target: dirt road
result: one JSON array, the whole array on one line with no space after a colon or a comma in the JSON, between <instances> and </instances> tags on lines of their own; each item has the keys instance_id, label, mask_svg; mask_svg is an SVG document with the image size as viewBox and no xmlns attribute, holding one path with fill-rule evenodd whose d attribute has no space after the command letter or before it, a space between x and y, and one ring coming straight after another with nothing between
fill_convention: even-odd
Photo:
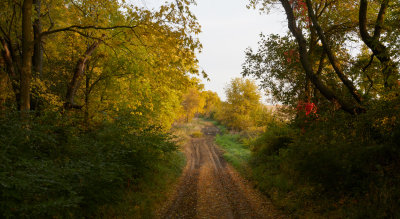
<instances>
[{"instance_id":1,"label":"dirt road","mask_svg":"<svg viewBox=\"0 0 400 219\"><path fill-rule=\"evenodd\" d=\"M214 143L214 139L218 129L212 125L208 125L202 129L204 137L200 138L193 138L185 148L185 152L187 159L187 164L180 182L175 193L158 216L161 218L216 218L220 219L227 218L283 218L273 208L271 203L249 186L247 182L239 176L237 172L222 158L221 153Z\"/></svg>"}]
</instances>

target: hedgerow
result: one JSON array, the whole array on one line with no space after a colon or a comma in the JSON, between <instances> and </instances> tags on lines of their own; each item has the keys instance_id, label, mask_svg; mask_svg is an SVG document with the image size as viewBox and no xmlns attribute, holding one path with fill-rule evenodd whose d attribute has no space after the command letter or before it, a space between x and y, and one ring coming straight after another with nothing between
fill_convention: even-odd
<instances>
[{"instance_id":1,"label":"hedgerow","mask_svg":"<svg viewBox=\"0 0 400 219\"><path fill-rule=\"evenodd\" d=\"M104 122L91 130L85 130L64 119L60 113L33 117L29 119L13 115L1 116L0 124L0 217L7 218L68 218L100 216L99 209L104 206L111 206L116 205L124 199L124 194L128 191L134 194L142 188L137 186L141 179L153 171L157 171L160 164L167 159L172 159L170 155L175 153L177 148L170 135L163 133L155 127L149 127L144 123L127 115L121 116L110 122ZM132 207L141 204L139 203L132 203Z\"/></svg>"}]
</instances>

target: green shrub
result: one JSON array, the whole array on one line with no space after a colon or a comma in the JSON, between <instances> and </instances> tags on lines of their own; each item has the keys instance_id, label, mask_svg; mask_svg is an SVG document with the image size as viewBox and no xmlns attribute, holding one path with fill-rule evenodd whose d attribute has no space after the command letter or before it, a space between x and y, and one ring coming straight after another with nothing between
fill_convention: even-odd
<instances>
[{"instance_id":1,"label":"green shrub","mask_svg":"<svg viewBox=\"0 0 400 219\"><path fill-rule=\"evenodd\" d=\"M45 116L21 120L15 115L8 115L0 118L0 180L0 217L21 218L29 217L36 218L53 218L89 217L96 215L102 206L111 206L123 201L125 192L129 185L135 185L150 172L157 171L161 162L162 163L176 151L177 147L171 140L171 136L163 133L154 127L147 127L142 123L129 116L122 116L112 122L105 122L94 130L84 131L69 123L62 116L56 114ZM138 191L142 188L133 188L133 191Z\"/></svg>"},{"instance_id":2,"label":"green shrub","mask_svg":"<svg viewBox=\"0 0 400 219\"><path fill-rule=\"evenodd\" d=\"M278 154L279 150L288 147L289 144L293 142L293 137L294 131L292 130L288 127L284 126L280 126L270 125L270 126L267 131L260 135L252 144L252 148L255 153L259 156L269 156L274 154Z\"/></svg>"},{"instance_id":3,"label":"green shrub","mask_svg":"<svg viewBox=\"0 0 400 219\"><path fill-rule=\"evenodd\" d=\"M340 112L322 114L301 131L301 127L295 122L287 126L273 127L269 129L253 142L252 147L253 152L250 164L253 170L252 178L256 181L256 185L277 204L291 213L300 217L330 217L357 218L400 218L400 171L398 167L400 160L399 134L400 126L400 100L377 102L370 105L366 113L354 117Z\"/></svg>"}]
</instances>

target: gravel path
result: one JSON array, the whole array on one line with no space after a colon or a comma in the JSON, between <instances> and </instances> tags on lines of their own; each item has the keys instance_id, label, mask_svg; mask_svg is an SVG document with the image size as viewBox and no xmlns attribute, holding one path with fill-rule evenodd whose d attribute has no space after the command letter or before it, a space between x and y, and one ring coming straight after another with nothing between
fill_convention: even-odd
<instances>
[{"instance_id":1,"label":"gravel path","mask_svg":"<svg viewBox=\"0 0 400 219\"><path fill-rule=\"evenodd\" d=\"M256 191L222 158L222 154L214 143L215 134L219 131L216 127L210 125L203 128L204 138L193 138L185 148L185 152L187 159L187 164L182 177L175 193L160 212L159 218L216 218L220 219L241 218L284 218L273 208L272 204Z\"/></svg>"}]
</instances>

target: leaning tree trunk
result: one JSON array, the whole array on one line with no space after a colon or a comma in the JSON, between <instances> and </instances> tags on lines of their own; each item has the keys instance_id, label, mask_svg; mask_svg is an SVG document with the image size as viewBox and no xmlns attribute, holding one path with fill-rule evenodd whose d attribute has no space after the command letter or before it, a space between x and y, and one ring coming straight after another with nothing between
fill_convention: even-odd
<instances>
[{"instance_id":1,"label":"leaning tree trunk","mask_svg":"<svg viewBox=\"0 0 400 219\"><path fill-rule=\"evenodd\" d=\"M306 0L306 4L308 9L308 13L311 19L312 23L315 28L320 39L322 43L323 48L333 68L340 79L343 83L348 89L350 93L353 97L358 103L361 103L361 97L358 92L352 81L348 79L348 78L344 73L339 64L336 57L332 51L324 32L318 22L317 17L314 12L312 7L311 0Z\"/></svg>"},{"instance_id":2,"label":"leaning tree trunk","mask_svg":"<svg viewBox=\"0 0 400 219\"><path fill-rule=\"evenodd\" d=\"M359 27L361 38L366 45L367 45L382 64L384 66L383 71L384 84L385 88L391 88L394 84L396 78L398 74L398 70L396 65L391 58L387 47L379 40L382 30L385 14L390 0L383 0L379 11L375 25L373 37L368 33L367 26L367 18L368 0L360 0L359 19Z\"/></svg>"},{"instance_id":3,"label":"leaning tree trunk","mask_svg":"<svg viewBox=\"0 0 400 219\"><path fill-rule=\"evenodd\" d=\"M73 77L68 87L67 93L66 96L66 102L64 105L65 109L77 108L79 109L83 107L75 104L74 100L77 91L81 82L83 73L84 73L86 64L88 60L92 54L99 45L101 42L101 40L98 40L95 42L90 46L89 46L84 54L78 61L75 68Z\"/></svg>"},{"instance_id":4,"label":"leaning tree trunk","mask_svg":"<svg viewBox=\"0 0 400 219\"><path fill-rule=\"evenodd\" d=\"M2 56L4 61L6 74L11 82L12 87L15 95L15 102L17 103L18 109L20 106L20 89L19 78L17 75L17 70L15 69L15 65L11 49L10 43L5 40L4 38L0 37L0 41L3 47Z\"/></svg>"},{"instance_id":5,"label":"leaning tree trunk","mask_svg":"<svg viewBox=\"0 0 400 219\"><path fill-rule=\"evenodd\" d=\"M33 39L32 16L32 12L33 0L24 0L22 7L22 60L20 76L20 88L21 86L20 93L20 110L23 112L28 112L30 109L30 94L32 74L32 58L34 49L33 48Z\"/></svg>"},{"instance_id":6,"label":"leaning tree trunk","mask_svg":"<svg viewBox=\"0 0 400 219\"><path fill-rule=\"evenodd\" d=\"M89 110L90 92L91 92L90 85L90 80L91 78L89 74L87 73L86 72L85 85L85 105L84 120L87 127L89 127Z\"/></svg>"}]
</instances>

